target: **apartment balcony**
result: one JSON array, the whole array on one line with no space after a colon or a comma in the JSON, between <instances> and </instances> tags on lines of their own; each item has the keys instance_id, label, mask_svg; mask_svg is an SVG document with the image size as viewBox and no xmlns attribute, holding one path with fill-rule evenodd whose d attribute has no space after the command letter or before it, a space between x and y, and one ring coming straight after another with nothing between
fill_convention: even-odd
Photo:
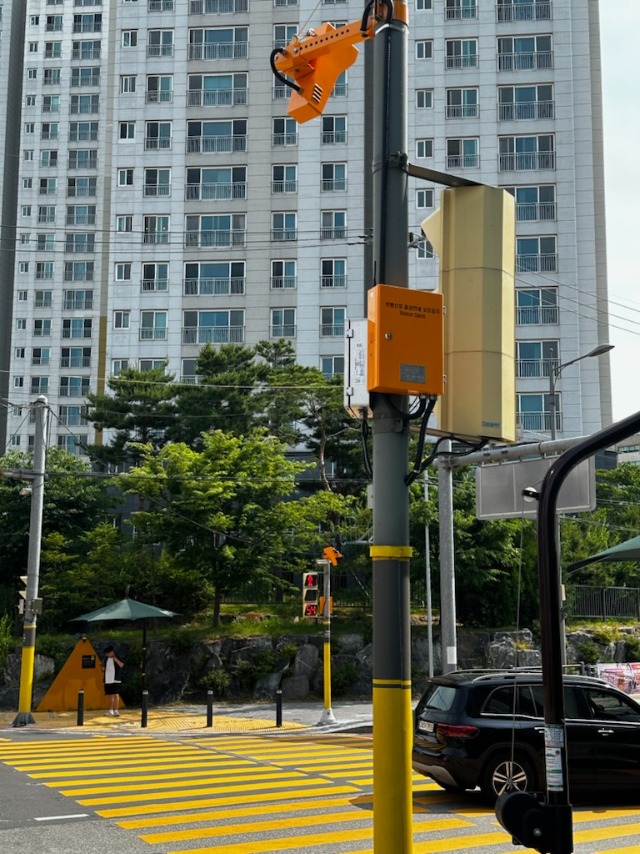
<instances>
[{"instance_id":1,"label":"apartment balcony","mask_svg":"<svg viewBox=\"0 0 640 854\"><path fill-rule=\"evenodd\" d=\"M516 204L516 216L518 222L549 221L556 220L556 205L553 201L548 203L520 203Z\"/></svg>"},{"instance_id":2,"label":"apartment balcony","mask_svg":"<svg viewBox=\"0 0 640 854\"><path fill-rule=\"evenodd\" d=\"M534 255L516 255L516 272L520 273L557 272L557 254L538 254Z\"/></svg>"},{"instance_id":3,"label":"apartment balcony","mask_svg":"<svg viewBox=\"0 0 640 854\"><path fill-rule=\"evenodd\" d=\"M173 11L175 7L175 3L174 0L148 0L148 11L153 12L158 12Z\"/></svg>"},{"instance_id":4,"label":"apartment balcony","mask_svg":"<svg viewBox=\"0 0 640 854\"><path fill-rule=\"evenodd\" d=\"M147 103L173 103L173 90L162 91L154 90L152 91L147 91L145 99Z\"/></svg>"},{"instance_id":5,"label":"apartment balcony","mask_svg":"<svg viewBox=\"0 0 640 854\"><path fill-rule=\"evenodd\" d=\"M347 283L347 279L346 275L334 275L330 276L321 276L321 288L346 288Z\"/></svg>"},{"instance_id":6,"label":"apartment balcony","mask_svg":"<svg viewBox=\"0 0 640 854\"><path fill-rule=\"evenodd\" d=\"M549 69L553 68L553 54L549 51L541 51L537 52L505 53L498 53L498 71L515 71Z\"/></svg>"},{"instance_id":7,"label":"apartment balcony","mask_svg":"<svg viewBox=\"0 0 640 854\"><path fill-rule=\"evenodd\" d=\"M270 326L270 338L274 339L289 338L296 338L296 325L292 324L278 324Z\"/></svg>"},{"instance_id":8,"label":"apartment balcony","mask_svg":"<svg viewBox=\"0 0 640 854\"><path fill-rule=\"evenodd\" d=\"M478 18L478 10L477 5L473 4L468 5L457 4L446 7L444 11L445 20L468 20Z\"/></svg>"},{"instance_id":9,"label":"apartment balcony","mask_svg":"<svg viewBox=\"0 0 640 854\"><path fill-rule=\"evenodd\" d=\"M50 366L50 355L45 355L47 356L42 356L38 357L34 356L31 360L31 365L36 366Z\"/></svg>"},{"instance_id":10,"label":"apartment balcony","mask_svg":"<svg viewBox=\"0 0 640 854\"><path fill-rule=\"evenodd\" d=\"M242 295L245 291L245 277L233 277L231 278L213 278L185 279L183 285L184 294L189 296L208 295Z\"/></svg>"},{"instance_id":11,"label":"apartment balcony","mask_svg":"<svg viewBox=\"0 0 640 854\"><path fill-rule=\"evenodd\" d=\"M144 197L169 197L171 194L171 184L144 184Z\"/></svg>"},{"instance_id":12,"label":"apartment balcony","mask_svg":"<svg viewBox=\"0 0 640 854\"><path fill-rule=\"evenodd\" d=\"M167 340L168 332L166 327L142 327L139 331L139 341L163 341Z\"/></svg>"},{"instance_id":13,"label":"apartment balcony","mask_svg":"<svg viewBox=\"0 0 640 854\"><path fill-rule=\"evenodd\" d=\"M72 60L97 60L101 58L101 46L97 46L90 49L80 48L72 49L72 53L71 56Z\"/></svg>"},{"instance_id":14,"label":"apartment balcony","mask_svg":"<svg viewBox=\"0 0 640 854\"><path fill-rule=\"evenodd\" d=\"M297 228L273 228L271 232L271 240L277 242L284 242L297 241Z\"/></svg>"},{"instance_id":15,"label":"apartment balcony","mask_svg":"<svg viewBox=\"0 0 640 854\"><path fill-rule=\"evenodd\" d=\"M246 244L246 229L240 230L221 230L187 231L185 237L185 248L208 247L244 247Z\"/></svg>"},{"instance_id":16,"label":"apartment balcony","mask_svg":"<svg viewBox=\"0 0 640 854\"><path fill-rule=\"evenodd\" d=\"M191 89L187 91L187 106L192 107L221 106L229 106L246 105L247 101L247 88L235 88L233 89L219 89L207 90Z\"/></svg>"},{"instance_id":17,"label":"apartment balcony","mask_svg":"<svg viewBox=\"0 0 640 854\"><path fill-rule=\"evenodd\" d=\"M188 59L198 61L223 60L246 59L248 56L248 42L239 42L202 44L189 44Z\"/></svg>"},{"instance_id":18,"label":"apartment balcony","mask_svg":"<svg viewBox=\"0 0 640 854\"><path fill-rule=\"evenodd\" d=\"M166 292L168 289L168 278L155 278L151 279L141 279L141 292Z\"/></svg>"},{"instance_id":19,"label":"apartment balcony","mask_svg":"<svg viewBox=\"0 0 640 854\"><path fill-rule=\"evenodd\" d=\"M336 337L343 338L345 333L345 323L336 323L334 324L322 324L320 328L320 337L325 338L332 337L330 338Z\"/></svg>"},{"instance_id":20,"label":"apartment balcony","mask_svg":"<svg viewBox=\"0 0 640 854\"><path fill-rule=\"evenodd\" d=\"M272 146L296 146L298 143L298 132L293 132L291 133L277 133L272 135Z\"/></svg>"},{"instance_id":21,"label":"apartment balcony","mask_svg":"<svg viewBox=\"0 0 640 854\"><path fill-rule=\"evenodd\" d=\"M446 158L446 164L448 169L475 168L479 167L479 154L470 154L468 155L448 155Z\"/></svg>"},{"instance_id":22,"label":"apartment balcony","mask_svg":"<svg viewBox=\"0 0 640 854\"><path fill-rule=\"evenodd\" d=\"M297 276L271 276L270 285L272 290L293 289L297 288Z\"/></svg>"},{"instance_id":23,"label":"apartment balcony","mask_svg":"<svg viewBox=\"0 0 640 854\"><path fill-rule=\"evenodd\" d=\"M515 3L498 3L496 7L496 21L501 22L538 21L552 19L552 2L536 2Z\"/></svg>"},{"instance_id":24,"label":"apartment balcony","mask_svg":"<svg viewBox=\"0 0 640 854\"><path fill-rule=\"evenodd\" d=\"M236 326L200 326L198 327L183 327L182 343L187 344L200 345L210 343L214 344L233 343L244 343L245 331L244 327Z\"/></svg>"},{"instance_id":25,"label":"apartment balcony","mask_svg":"<svg viewBox=\"0 0 640 854\"><path fill-rule=\"evenodd\" d=\"M499 154L499 172L512 171L522 171L551 170L555 170L555 152L523 152L517 153Z\"/></svg>"},{"instance_id":26,"label":"apartment balcony","mask_svg":"<svg viewBox=\"0 0 640 854\"><path fill-rule=\"evenodd\" d=\"M161 45L149 44L147 47L147 57L151 58L174 57L174 44L169 44Z\"/></svg>"},{"instance_id":27,"label":"apartment balcony","mask_svg":"<svg viewBox=\"0 0 640 854\"><path fill-rule=\"evenodd\" d=\"M341 131L323 131L321 141L322 145L338 144L347 143L347 130Z\"/></svg>"},{"instance_id":28,"label":"apartment balcony","mask_svg":"<svg viewBox=\"0 0 640 854\"><path fill-rule=\"evenodd\" d=\"M185 200L189 201L194 200L221 200L246 199L246 182L233 182L225 183L219 182L217 183L193 184L187 184L185 187Z\"/></svg>"},{"instance_id":29,"label":"apartment balcony","mask_svg":"<svg viewBox=\"0 0 640 854\"><path fill-rule=\"evenodd\" d=\"M531 432L551 432L552 417L549 411L534 412L518 412L516 416L517 425L521 430ZM556 411L556 433L562 432L562 414Z\"/></svg>"},{"instance_id":30,"label":"apartment balcony","mask_svg":"<svg viewBox=\"0 0 640 854\"><path fill-rule=\"evenodd\" d=\"M521 326L528 325L557 325L559 321L559 311L557 306L533 306L529 307L518 307L516 310L516 324Z\"/></svg>"},{"instance_id":31,"label":"apartment balcony","mask_svg":"<svg viewBox=\"0 0 640 854\"><path fill-rule=\"evenodd\" d=\"M557 359L526 359L524 360L516 360L516 374L517 378L549 378L553 368L557 363Z\"/></svg>"},{"instance_id":32,"label":"apartment balcony","mask_svg":"<svg viewBox=\"0 0 640 854\"><path fill-rule=\"evenodd\" d=\"M219 14L245 12L248 10L248 0L190 0L189 9L189 14L194 15ZM276 0L275 6L281 5Z\"/></svg>"},{"instance_id":33,"label":"apartment balcony","mask_svg":"<svg viewBox=\"0 0 640 854\"><path fill-rule=\"evenodd\" d=\"M82 355L74 355L72 356L65 356L60 358L60 368L91 368L91 357Z\"/></svg>"},{"instance_id":34,"label":"apartment balcony","mask_svg":"<svg viewBox=\"0 0 640 854\"><path fill-rule=\"evenodd\" d=\"M216 136L188 137L186 141L186 153L214 153L237 152L246 152L247 148L247 135L222 135Z\"/></svg>"},{"instance_id":35,"label":"apartment balcony","mask_svg":"<svg viewBox=\"0 0 640 854\"><path fill-rule=\"evenodd\" d=\"M555 119L554 101L532 101L530 102L498 104L498 121L538 120L543 119Z\"/></svg>"},{"instance_id":36,"label":"apartment balcony","mask_svg":"<svg viewBox=\"0 0 640 854\"><path fill-rule=\"evenodd\" d=\"M170 150L172 147L172 137L145 137L145 150Z\"/></svg>"},{"instance_id":37,"label":"apartment balcony","mask_svg":"<svg viewBox=\"0 0 640 854\"><path fill-rule=\"evenodd\" d=\"M477 118L479 115L479 104L468 104L464 105L446 105L446 119L454 119Z\"/></svg>"},{"instance_id":38,"label":"apartment balcony","mask_svg":"<svg viewBox=\"0 0 640 854\"><path fill-rule=\"evenodd\" d=\"M471 54L467 55L445 56L445 69L461 69L478 68L478 54Z\"/></svg>"},{"instance_id":39,"label":"apartment balcony","mask_svg":"<svg viewBox=\"0 0 640 854\"><path fill-rule=\"evenodd\" d=\"M321 192L337 192L346 191L347 187L347 182L346 178L334 178L330 179L321 179Z\"/></svg>"},{"instance_id":40,"label":"apartment balcony","mask_svg":"<svg viewBox=\"0 0 640 854\"><path fill-rule=\"evenodd\" d=\"M272 193L277 194L296 193L298 189L298 184L297 180L289 180L285 181L272 181Z\"/></svg>"}]
</instances>

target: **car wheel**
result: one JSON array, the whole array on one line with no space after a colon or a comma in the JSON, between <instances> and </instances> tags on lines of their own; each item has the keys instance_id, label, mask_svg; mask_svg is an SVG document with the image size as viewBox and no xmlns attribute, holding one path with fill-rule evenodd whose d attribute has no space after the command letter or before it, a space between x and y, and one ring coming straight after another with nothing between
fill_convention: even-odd
<instances>
[{"instance_id":1,"label":"car wheel","mask_svg":"<svg viewBox=\"0 0 640 854\"><path fill-rule=\"evenodd\" d=\"M484 796L489 802L494 803L498 796L506 792L515 790L524 791L534 791L536 787L536 775L531 763L521 755L516 754L512 757L510 753L503 752L495 755L487 763L482 774L481 789Z\"/></svg>"}]
</instances>

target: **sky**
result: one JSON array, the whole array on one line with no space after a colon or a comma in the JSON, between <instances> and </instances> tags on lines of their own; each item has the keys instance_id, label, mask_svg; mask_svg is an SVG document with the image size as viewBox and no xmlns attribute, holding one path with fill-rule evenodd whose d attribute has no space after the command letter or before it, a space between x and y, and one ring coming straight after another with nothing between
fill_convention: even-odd
<instances>
[{"instance_id":1,"label":"sky","mask_svg":"<svg viewBox=\"0 0 640 854\"><path fill-rule=\"evenodd\" d=\"M638 59L638 35L640 31L640 0L600 0L601 48L602 55L607 253L610 324L610 342L616 346L610 353L612 375L613 419L618 421L640 410L640 269L640 207L637 202L640 195L640 65Z\"/></svg>"}]
</instances>

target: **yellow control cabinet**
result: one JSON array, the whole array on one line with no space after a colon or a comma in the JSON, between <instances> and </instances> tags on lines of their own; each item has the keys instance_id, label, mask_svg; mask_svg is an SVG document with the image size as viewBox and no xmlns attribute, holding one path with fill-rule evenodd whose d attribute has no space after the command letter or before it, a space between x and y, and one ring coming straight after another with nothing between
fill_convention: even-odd
<instances>
[{"instance_id":1,"label":"yellow control cabinet","mask_svg":"<svg viewBox=\"0 0 640 854\"><path fill-rule=\"evenodd\" d=\"M368 391L373 392L407 395L440 395L443 391L443 298L441 293L412 290L402 287L380 284L368 291Z\"/></svg>"}]
</instances>

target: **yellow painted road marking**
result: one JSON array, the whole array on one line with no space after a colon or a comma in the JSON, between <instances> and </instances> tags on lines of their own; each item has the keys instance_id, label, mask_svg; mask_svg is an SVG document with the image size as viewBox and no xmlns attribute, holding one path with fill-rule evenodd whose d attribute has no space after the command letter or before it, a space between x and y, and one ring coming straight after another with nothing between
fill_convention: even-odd
<instances>
[{"instance_id":1,"label":"yellow painted road marking","mask_svg":"<svg viewBox=\"0 0 640 854\"><path fill-rule=\"evenodd\" d=\"M275 781L271 783L253 783L241 786L214 786L206 788L198 788L196 793L203 795L222 794L228 792L255 792L259 790L263 791L272 788L294 787L304 780L305 785L320 785L326 783L326 779L318 778L307 778L301 773L298 780L287 779L282 781ZM186 797L191 797L195 794L194 787L188 789L169 791L160 793L134 794L127 796L127 801L131 803L136 802ZM110 804L121 802L122 798L118 796L110 796L106 797L96 797L84 799L75 798L82 806L94 806Z\"/></svg>"},{"instance_id":2,"label":"yellow painted road marking","mask_svg":"<svg viewBox=\"0 0 640 854\"><path fill-rule=\"evenodd\" d=\"M226 765L222 768L212 765L208 765L202 770L196 770L187 766L179 766L191 769L177 771L173 773L155 774L135 774L119 776L109 775L108 783L122 783L142 781L178 780L182 778L192 779L197 777L216 776L223 770L228 773L234 769ZM89 776L83 779L66 779L70 776L84 774L85 772L79 771L72 774L57 775L56 779L43 782L49 788L59 788L65 786L89 786L103 780L103 774L97 778ZM254 763L248 761L244 763L238 763L239 766L237 770L244 771L248 770L247 766L252 769L256 767ZM52 774L45 775L29 775L36 779L47 777L56 776ZM266 768L263 770L277 770L272 768Z\"/></svg>"},{"instance_id":3,"label":"yellow painted road marking","mask_svg":"<svg viewBox=\"0 0 640 854\"><path fill-rule=\"evenodd\" d=\"M257 792L254 798L248 795L201 799L164 804L149 804L105 809L96 811L98 815L107 818L120 818L129 816L202 809L221 806L230 806L236 804L263 803L264 795ZM305 788L305 797L309 798L354 793L361 791L355 786L341 785L325 787ZM284 792L273 792L269 794L269 801L284 800L295 800L298 796L298 792L288 791Z\"/></svg>"},{"instance_id":4,"label":"yellow painted road marking","mask_svg":"<svg viewBox=\"0 0 640 854\"><path fill-rule=\"evenodd\" d=\"M66 762L62 763L53 761L48 763L39 763L33 766L14 765L15 769L27 773L58 769L63 771L81 767L85 769L108 770L116 766L121 767L126 760L126 766L139 766L143 769L148 763L162 761L167 768L174 766L180 767L182 762L189 761L189 757L177 755L159 756L149 755L145 758L135 757L127 757L120 762L116 760L109 762L105 760L96 762L77 760L73 762ZM201 765L205 758L200 752L197 760L195 758L191 761L199 761Z\"/></svg>"},{"instance_id":5,"label":"yellow painted road marking","mask_svg":"<svg viewBox=\"0 0 640 854\"><path fill-rule=\"evenodd\" d=\"M134 830L149 827L160 827L170 824L184 824L214 820L219 821L256 815L255 806L244 807L224 810L218 809L205 812L190 813L179 816L170 816L150 817L139 819L132 819L116 822L121 828ZM289 812L307 809L317 811L330 808L353 806L354 800L350 798L331 798L320 801L315 799L310 803L306 801L284 805L280 804L266 804L261 806L260 814L265 815L273 813L282 814L284 810Z\"/></svg>"},{"instance_id":6,"label":"yellow painted road marking","mask_svg":"<svg viewBox=\"0 0 640 854\"><path fill-rule=\"evenodd\" d=\"M149 779L168 779L173 776L180 777L182 769L191 769L184 771L184 775L192 774L196 776L204 775L210 772L217 773L222 769L230 770L237 768L242 771L248 767L255 767L256 763L250 760L217 760L212 758L208 761L188 762L175 765L150 765L139 768L139 772L158 771L175 771L175 773L148 775ZM72 771L52 771L33 773L28 775L34 779L46 781L53 778L53 782L47 782L46 785L53 786L57 784L64 785L79 784L83 782L82 778L86 778L87 783L95 782L94 777L103 778L103 770L89 771L80 767ZM109 774L109 780L113 782L118 781L125 782L138 780L140 775L132 770L132 774L118 777ZM76 780L71 778L81 778Z\"/></svg>"},{"instance_id":7,"label":"yellow painted road marking","mask_svg":"<svg viewBox=\"0 0 640 854\"><path fill-rule=\"evenodd\" d=\"M257 766L248 773L237 774L225 776L219 775L211 775L211 780L194 782L190 790L193 794L200 786L213 783L217 786L224 783L273 780L290 780L293 786L297 784L306 776L300 772L270 770ZM140 776L138 784L124 785L112 785L110 781L102 785L68 789L61 790L61 794L74 798L94 794L106 794L112 792L126 793L129 800L129 793L174 788L178 782L173 779L161 782L147 781L145 776Z\"/></svg>"},{"instance_id":8,"label":"yellow painted road marking","mask_svg":"<svg viewBox=\"0 0 640 854\"><path fill-rule=\"evenodd\" d=\"M289 816L283 819L262 821L223 826L218 823L212 826L147 834L139 836L144 841L151 844L166 843L198 839L203 839L214 836L225 836L283 830L290 828L303 828L321 825L328 827L332 827L340 823L371 822L371 816L360 811L347 811L297 817ZM471 823L458 819L443 819L439 824L439 829L451 829L465 827L469 827ZM443 822L447 827L442 827Z\"/></svg>"},{"instance_id":9,"label":"yellow painted road marking","mask_svg":"<svg viewBox=\"0 0 640 854\"><path fill-rule=\"evenodd\" d=\"M582 830L574 833L574 842L592 842L602 840L610 841L614 838L618 838L631 835L636 835L640 840L640 823L634 823L632 824L619 825L613 826L596 828L588 830Z\"/></svg>"}]
</instances>

